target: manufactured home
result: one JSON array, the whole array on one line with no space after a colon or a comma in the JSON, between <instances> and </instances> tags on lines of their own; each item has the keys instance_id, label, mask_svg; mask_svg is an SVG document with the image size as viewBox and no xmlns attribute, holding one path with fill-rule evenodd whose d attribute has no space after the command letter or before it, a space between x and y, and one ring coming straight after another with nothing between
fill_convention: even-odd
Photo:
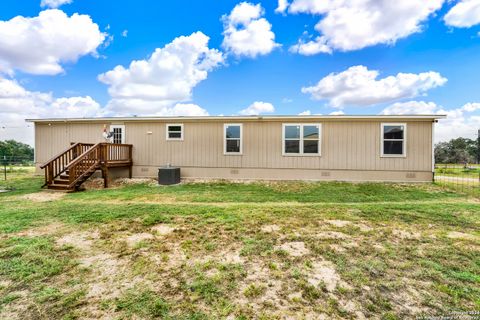
<instances>
[{"instance_id":1,"label":"manufactured home","mask_svg":"<svg viewBox=\"0 0 480 320\"><path fill-rule=\"evenodd\" d=\"M445 116L435 115L405 115L397 116L378 115L374 116L218 116L196 117L146 117L43 119L26 120L35 123L35 161L38 173L45 174L47 186L67 185L71 188L85 180L97 170L108 176L155 177L159 168L168 164L180 168L182 178L224 179L307 180L376 181L419 182L432 181L434 168L433 141L435 122Z\"/></svg>"}]
</instances>

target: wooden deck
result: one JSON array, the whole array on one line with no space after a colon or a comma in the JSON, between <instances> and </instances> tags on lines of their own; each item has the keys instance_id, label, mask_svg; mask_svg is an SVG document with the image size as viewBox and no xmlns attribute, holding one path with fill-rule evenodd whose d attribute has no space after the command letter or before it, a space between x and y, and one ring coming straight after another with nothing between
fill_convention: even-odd
<instances>
[{"instance_id":1,"label":"wooden deck","mask_svg":"<svg viewBox=\"0 0 480 320\"><path fill-rule=\"evenodd\" d=\"M50 189L73 191L77 190L81 185L85 181L94 173L98 170L101 170L104 181L104 187L108 188L109 172L109 168L125 167L129 169L129 176L131 179L132 173L132 150L133 146L129 144L99 143L95 144L83 143L72 143L71 147L51 159L41 166L40 168L45 170L45 182L43 186L47 186Z\"/></svg>"}]
</instances>

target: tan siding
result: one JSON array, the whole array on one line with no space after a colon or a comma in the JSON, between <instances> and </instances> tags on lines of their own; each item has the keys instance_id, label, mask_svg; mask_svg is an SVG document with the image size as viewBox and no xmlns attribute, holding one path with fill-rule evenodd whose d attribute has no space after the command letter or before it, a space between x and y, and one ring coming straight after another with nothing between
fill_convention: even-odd
<instances>
[{"instance_id":1,"label":"tan siding","mask_svg":"<svg viewBox=\"0 0 480 320\"><path fill-rule=\"evenodd\" d=\"M322 157L310 156L282 156L282 121L252 121L243 123L243 155L223 155L223 128L225 122L217 121L203 122L198 120L184 122L184 141L167 141L165 130L166 122L157 121L145 122L125 122L127 143L133 144L133 159L136 166L155 167L169 163L183 167L222 168L270 168L287 169L291 168L333 170L431 171L431 121L407 121L407 158L380 158L380 121L374 120L351 121L343 120L322 120ZM102 141L103 123L52 123L51 125L43 124L36 124L36 162L42 163L67 147L72 142L95 142ZM174 123L180 123L177 119ZM392 122L403 122L396 120Z\"/></svg>"}]
</instances>

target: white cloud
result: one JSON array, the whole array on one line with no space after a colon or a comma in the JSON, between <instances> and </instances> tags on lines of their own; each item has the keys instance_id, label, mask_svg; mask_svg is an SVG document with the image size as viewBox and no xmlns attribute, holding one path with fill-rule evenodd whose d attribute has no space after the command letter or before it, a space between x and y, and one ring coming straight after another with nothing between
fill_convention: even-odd
<instances>
[{"instance_id":1,"label":"white cloud","mask_svg":"<svg viewBox=\"0 0 480 320\"><path fill-rule=\"evenodd\" d=\"M121 37L128 37L128 30L124 30L121 35L123 36Z\"/></svg>"},{"instance_id":2,"label":"white cloud","mask_svg":"<svg viewBox=\"0 0 480 320\"><path fill-rule=\"evenodd\" d=\"M107 105L107 110L112 113L125 115L132 114L165 114L177 103L191 100L192 90L199 83L207 78L209 72L223 63L224 59L222 53L215 49L208 49L209 38L199 31L188 36L180 36L162 48L157 48L151 56L145 60L132 61L129 67L117 66L113 69L99 76L99 80L109 86L108 91L112 98Z\"/></svg>"},{"instance_id":3,"label":"white cloud","mask_svg":"<svg viewBox=\"0 0 480 320\"><path fill-rule=\"evenodd\" d=\"M41 7L57 8L65 4L69 4L72 3L73 0L42 0L41 3Z\"/></svg>"},{"instance_id":4,"label":"white cloud","mask_svg":"<svg viewBox=\"0 0 480 320\"><path fill-rule=\"evenodd\" d=\"M444 18L445 24L449 26L457 27L462 28L467 28L480 23L480 0L461 0L453 6L447 13Z\"/></svg>"},{"instance_id":5,"label":"white cloud","mask_svg":"<svg viewBox=\"0 0 480 320\"><path fill-rule=\"evenodd\" d=\"M278 6L275 10L276 13L280 13L284 14L287 9L289 5L289 4L288 0L278 0Z\"/></svg>"},{"instance_id":6,"label":"white cloud","mask_svg":"<svg viewBox=\"0 0 480 320\"><path fill-rule=\"evenodd\" d=\"M321 53L328 53L328 54L332 53L332 48L328 45L326 43L325 37L320 36L312 40L306 42L300 39L298 43L290 47L289 51L293 53L298 53L302 55L308 56L315 55Z\"/></svg>"},{"instance_id":7,"label":"white cloud","mask_svg":"<svg viewBox=\"0 0 480 320\"><path fill-rule=\"evenodd\" d=\"M244 115L258 115L264 113L271 113L275 112L275 110L274 106L270 103L258 101L257 101L253 103L248 107L240 111L239 114Z\"/></svg>"},{"instance_id":8,"label":"white cloud","mask_svg":"<svg viewBox=\"0 0 480 320\"><path fill-rule=\"evenodd\" d=\"M418 74L406 73L399 73L394 76L390 76L377 80L379 72L375 70L369 70L364 66L360 65L351 67L345 71L338 73L331 73L319 81L316 85L302 88L302 92L310 94L313 99L320 100L328 100L331 106L340 108L349 105L367 106L382 103L386 103L405 98L411 98L422 94L431 89L445 84L447 80L438 73L432 71Z\"/></svg>"},{"instance_id":9,"label":"white cloud","mask_svg":"<svg viewBox=\"0 0 480 320\"><path fill-rule=\"evenodd\" d=\"M96 49L104 42L106 35L100 31L98 25L94 23L88 15L73 14L70 18L61 10L47 10L40 12L39 17L27 18L18 16L8 21L0 21L0 72L12 74L15 69L28 73L35 74L55 75L63 72L62 63L77 61L81 56L97 54Z\"/></svg>"},{"instance_id":10,"label":"white cloud","mask_svg":"<svg viewBox=\"0 0 480 320\"><path fill-rule=\"evenodd\" d=\"M206 110L195 104L182 104L180 103L175 105L175 106L171 108L167 108L160 114L158 115L171 116L208 116L209 114Z\"/></svg>"},{"instance_id":11,"label":"white cloud","mask_svg":"<svg viewBox=\"0 0 480 320\"><path fill-rule=\"evenodd\" d=\"M229 15L224 15L222 18L224 25L224 39L222 45L227 52L237 56L244 56L254 58L260 55L267 55L279 45L275 42L275 35L271 30L271 24L263 17L264 11L260 4L254 5L247 2L242 2L236 6Z\"/></svg>"},{"instance_id":12,"label":"white cloud","mask_svg":"<svg viewBox=\"0 0 480 320\"><path fill-rule=\"evenodd\" d=\"M301 115L311 115L312 114L310 110L306 110L302 112L297 115L303 116Z\"/></svg>"},{"instance_id":13,"label":"white cloud","mask_svg":"<svg viewBox=\"0 0 480 320\"><path fill-rule=\"evenodd\" d=\"M341 111L336 111L329 113L329 115L345 115L345 112Z\"/></svg>"},{"instance_id":14,"label":"white cloud","mask_svg":"<svg viewBox=\"0 0 480 320\"><path fill-rule=\"evenodd\" d=\"M310 55L318 53L329 53L334 50L347 51L355 50L379 44L394 44L397 40L421 31L423 22L436 11L442 7L444 0L430 0L426 1L412 0L393 1L389 0L295 0L289 5L280 0L277 12L285 12L288 6L288 12L294 14L303 13L321 16L321 20L316 24L315 29L321 34L313 40L300 40L298 44L293 46L290 50L303 54Z\"/></svg>"},{"instance_id":15,"label":"white cloud","mask_svg":"<svg viewBox=\"0 0 480 320\"><path fill-rule=\"evenodd\" d=\"M102 111L99 104L89 96L81 97L56 98L50 93L28 91L16 81L7 79L0 78L0 140L14 139L31 144L33 143L33 133L32 126L25 123L24 119L29 118L43 118L88 117L98 116Z\"/></svg>"},{"instance_id":16,"label":"white cloud","mask_svg":"<svg viewBox=\"0 0 480 320\"><path fill-rule=\"evenodd\" d=\"M446 141L459 137L474 138L477 131L480 126L480 116L471 113L473 113L480 110L480 103L468 103L458 108L449 110L437 105L433 102L415 101L407 101L409 102L396 103L384 109L380 114L391 115L422 114L439 114L446 115L448 119L440 120L435 129L435 142Z\"/></svg>"},{"instance_id":17,"label":"white cloud","mask_svg":"<svg viewBox=\"0 0 480 320\"><path fill-rule=\"evenodd\" d=\"M414 101L408 101L406 102L398 102L391 105L384 109L380 114L387 115L402 115L423 114L435 114L438 110L438 106L434 102Z\"/></svg>"}]
</instances>

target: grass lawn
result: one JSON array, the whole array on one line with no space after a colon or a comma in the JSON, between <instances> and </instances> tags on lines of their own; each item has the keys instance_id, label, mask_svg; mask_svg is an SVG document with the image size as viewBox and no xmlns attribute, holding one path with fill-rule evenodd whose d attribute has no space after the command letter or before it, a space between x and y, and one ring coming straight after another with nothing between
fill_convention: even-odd
<instances>
[{"instance_id":1,"label":"grass lawn","mask_svg":"<svg viewBox=\"0 0 480 320\"><path fill-rule=\"evenodd\" d=\"M225 183L191 183L167 187L157 186L151 183L129 184L106 190L91 190L70 194L55 193L39 190L43 179L23 170L6 183L0 180L0 188L13 187L14 191L0 194L0 319L73 319L78 318L133 319L404 319L424 315L445 315L450 312L480 310L480 201L429 184L415 185L281 182L241 184Z\"/></svg>"},{"instance_id":2,"label":"grass lawn","mask_svg":"<svg viewBox=\"0 0 480 320\"><path fill-rule=\"evenodd\" d=\"M437 175L446 176L470 178L476 178L476 179L480 178L480 166L476 165L469 165L468 168L465 168L461 165L442 165L440 164L436 166L435 173Z\"/></svg>"}]
</instances>

